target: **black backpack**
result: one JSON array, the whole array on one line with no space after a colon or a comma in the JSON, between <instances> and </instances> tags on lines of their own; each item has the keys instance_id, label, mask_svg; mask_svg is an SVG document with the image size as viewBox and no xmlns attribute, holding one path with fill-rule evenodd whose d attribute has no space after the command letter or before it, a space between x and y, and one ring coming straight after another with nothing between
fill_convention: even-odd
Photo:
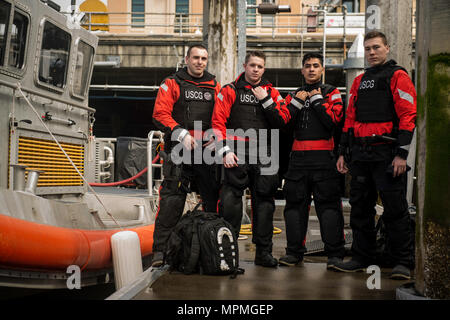
<instances>
[{"instance_id":1,"label":"black backpack","mask_svg":"<svg viewBox=\"0 0 450 320\"><path fill-rule=\"evenodd\" d=\"M234 275L243 273L243 269L239 268L239 259L238 244L231 225L216 213L197 211L198 205L193 211L189 211L183 215L175 227L170 236L166 247L165 258L165 262L170 266L170 270L177 270L186 274L198 273L210 275L223 275L230 274Z\"/></svg>"}]
</instances>

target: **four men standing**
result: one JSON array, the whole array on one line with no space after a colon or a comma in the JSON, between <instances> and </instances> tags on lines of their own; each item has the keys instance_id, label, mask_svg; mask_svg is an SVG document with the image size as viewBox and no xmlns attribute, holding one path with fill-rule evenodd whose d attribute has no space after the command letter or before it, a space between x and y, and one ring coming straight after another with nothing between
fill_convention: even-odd
<instances>
[{"instance_id":1,"label":"four men standing","mask_svg":"<svg viewBox=\"0 0 450 320\"><path fill-rule=\"evenodd\" d=\"M196 148L203 139L191 131L193 120L202 120L202 131L212 126L216 141L216 151L223 164L222 177L223 181L218 202L218 187L207 165L182 166L181 176L173 178L171 170L164 170L165 178L160 191L160 205L155 225L153 266L161 265L165 240L181 215L190 181L195 178L206 211L216 211L232 224L235 234L239 234L243 211L241 198L246 187L250 189L252 200L252 213L253 241L256 245L255 264L273 268L279 263L272 255L274 196L279 184L277 172L263 173L265 166L259 157L253 162L252 138L257 138L256 148L261 148L260 131L284 127L290 120L294 130L294 140L284 187L286 205L284 213L287 239L286 255L280 258L279 264L291 266L303 261L310 203L312 194L328 259L327 268L350 272L364 269L374 262L376 234L374 215L379 191L384 208L383 220L387 229L389 253L396 263L391 278L410 278L410 269L414 268L411 227L406 198L406 159L415 124L416 110L416 96L414 86L406 72L393 61L386 61L389 50L385 36L379 32L369 32L364 40L366 58L371 66L364 74L356 78L352 86L340 148L340 156L336 163L333 153L334 146L333 135L336 126L344 116L341 95L336 87L320 83L323 67L323 57L319 54L308 54L303 57L302 71L306 84L284 99L272 85L262 77L265 69L265 55L257 50L246 55L244 71L235 81L221 88L206 70L207 54L205 47L195 46L189 50L186 59L187 67L164 81L158 93L154 114L154 122L166 135L167 153L175 143L181 142L188 151ZM346 161L349 165L352 178L350 195L351 211L351 226L353 231L352 260L343 263L344 251L343 220L337 169L341 174L348 171ZM257 135L250 137L245 134L251 128ZM187 94L191 91L202 92L196 95ZM352 156L344 159L344 153Z\"/></svg>"}]
</instances>

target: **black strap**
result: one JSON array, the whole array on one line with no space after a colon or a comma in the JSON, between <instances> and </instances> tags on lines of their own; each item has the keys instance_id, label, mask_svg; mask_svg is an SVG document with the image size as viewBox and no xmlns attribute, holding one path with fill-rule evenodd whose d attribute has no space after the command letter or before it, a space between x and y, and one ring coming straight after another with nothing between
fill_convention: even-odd
<instances>
[{"instance_id":1,"label":"black strap","mask_svg":"<svg viewBox=\"0 0 450 320\"><path fill-rule=\"evenodd\" d=\"M234 279L238 276L236 275L243 274L245 273L245 269L241 268L236 268L232 274L231 273L230 279Z\"/></svg>"},{"instance_id":2,"label":"black strap","mask_svg":"<svg viewBox=\"0 0 450 320\"><path fill-rule=\"evenodd\" d=\"M194 220L193 228L192 231L191 246L189 259L185 266L184 274L188 274L193 273L198 262L200 254L200 247L197 228L197 221Z\"/></svg>"}]
</instances>

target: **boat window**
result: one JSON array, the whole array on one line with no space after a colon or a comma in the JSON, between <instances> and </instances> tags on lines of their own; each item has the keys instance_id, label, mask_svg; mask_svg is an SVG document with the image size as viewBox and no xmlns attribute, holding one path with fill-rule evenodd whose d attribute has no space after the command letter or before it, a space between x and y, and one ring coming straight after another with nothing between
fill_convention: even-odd
<instances>
[{"instance_id":1,"label":"boat window","mask_svg":"<svg viewBox=\"0 0 450 320\"><path fill-rule=\"evenodd\" d=\"M19 12L14 12L14 18L11 30L11 36L9 54L9 58L8 62L10 66L18 69L22 68L24 64L25 50L27 39L28 22L28 18Z\"/></svg>"},{"instance_id":2,"label":"boat window","mask_svg":"<svg viewBox=\"0 0 450 320\"><path fill-rule=\"evenodd\" d=\"M75 69L75 73L73 87L74 94L80 96L85 96L86 90L88 83L88 78L94 54L94 48L82 41L80 41L78 45L77 59Z\"/></svg>"},{"instance_id":3,"label":"boat window","mask_svg":"<svg viewBox=\"0 0 450 320\"><path fill-rule=\"evenodd\" d=\"M50 84L56 87L63 88L66 82L67 72L68 68L71 39L70 34L51 23L46 21L44 25L42 45L40 54L39 73L39 81Z\"/></svg>"},{"instance_id":4,"label":"boat window","mask_svg":"<svg viewBox=\"0 0 450 320\"><path fill-rule=\"evenodd\" d=\"M5 55L6 45L8 30L9 20L11 5L8 3L4 2L0 2L0 65L2 65L3 67Z\"/></svg>"}]
</instances>

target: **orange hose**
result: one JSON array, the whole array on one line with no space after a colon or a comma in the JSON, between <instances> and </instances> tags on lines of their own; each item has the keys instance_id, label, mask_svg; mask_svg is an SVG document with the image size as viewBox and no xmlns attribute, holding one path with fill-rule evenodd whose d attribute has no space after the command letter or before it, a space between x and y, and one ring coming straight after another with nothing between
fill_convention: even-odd
<instances>
[{"instance_id":1,"label":"orange hose","mask_svg":"<svg viewBox=\"0 0 450 320\"><path fill-rule=\"evenodd\" d=\"M111 246L110 239L113 234L122 230L87 230L64 228L41 224L11 217L0 214L0 265L9 266L17 268L57 270L66 270L69 265L78 265L85 270L106 268L112 265ZM154 224L141 227L125 229L136 232L139 236L142 256L146 256L152 252Z\"/></svg>"}]
</instances>

